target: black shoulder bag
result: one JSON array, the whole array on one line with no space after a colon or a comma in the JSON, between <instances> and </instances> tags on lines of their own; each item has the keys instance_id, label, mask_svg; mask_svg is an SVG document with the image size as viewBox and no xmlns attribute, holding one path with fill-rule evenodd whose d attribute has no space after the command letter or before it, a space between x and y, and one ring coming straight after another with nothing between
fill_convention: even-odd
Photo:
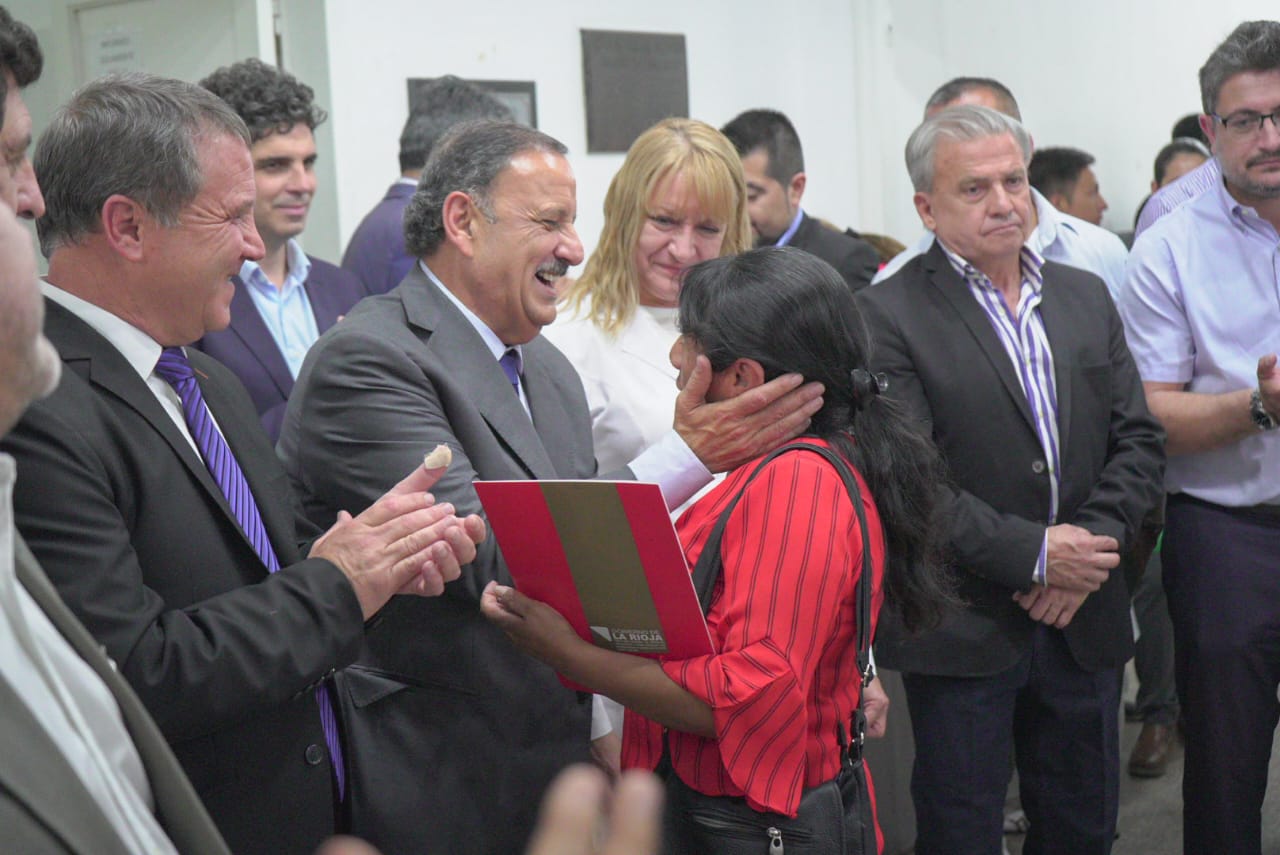
<instances>
[{"instance_id":1,"label":"black shoulder bag","mask_svg":"<svg viewBox=\"0 0 1280 855\"><path fill-rule=\"evenodd\" d=\"M848 732L840 722L836 733L841 752L841 766L836 778L804 791L796 818L753 810L743 798L705 795L686 786L668 766L665 773L668 799L664 831L665 855L875 855L876 840L862 755L866 721L861 697L852 715ZM858 485L847 464L829 449L806 442L793 442L774 451L762 460L744 483L743 490L772 459L791 451L806 451L821 455L836 469L843 481L857 513L863 544L863 565L855 599L857 612L857 663L864 685L871 679L869 661L873 569L868 524ZM741 497L741 491L724 510L706 542L692 575L704 613L709 609L712 593L721 571L720 543L729 518Z\"/></svg>"}]
</instances>

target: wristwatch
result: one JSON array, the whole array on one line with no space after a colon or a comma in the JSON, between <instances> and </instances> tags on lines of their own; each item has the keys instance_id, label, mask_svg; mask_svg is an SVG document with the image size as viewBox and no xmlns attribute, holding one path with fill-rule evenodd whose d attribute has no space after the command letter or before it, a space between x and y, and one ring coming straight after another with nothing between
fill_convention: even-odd
<instances>
[{"instance_id":1,"label":"wristwatch","mask_svg":"<svg viewBox=\"0 0 1280 855\"><path fill-rule=\"evenodd\" d=\"M1250 414L1253 422L1259 431L1267 431L1280 427L1280 423L1266 410L1263 404L1260 391L1255 388L1250 396Z\"/></svg>"}]
</instances>

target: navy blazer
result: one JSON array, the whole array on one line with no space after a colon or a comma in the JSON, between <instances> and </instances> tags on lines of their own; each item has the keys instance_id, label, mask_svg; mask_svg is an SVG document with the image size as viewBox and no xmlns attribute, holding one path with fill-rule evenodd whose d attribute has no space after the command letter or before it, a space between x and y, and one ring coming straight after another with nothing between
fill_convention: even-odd
<instances>
[{"instance_id":1,"label":"navy blazer","mask_svg":"<svg viewBox=\"0 0 1280 855\"><path fill-rule=\"evenodd\" d=\"M231 305L231 322L227 329L207 334L194 345L230 368L247 388L263 426L273 443L278 439L286 405L294 385L294 379L282 354L256 307L245 283L237 276L233 278L236 288ZM305 287L319 331L321 335L368 293L361 282L349 272L317 258L307 256L311 265Z\"/></svg>"},{"instance_id":2,"label":"navy blazer","mask_svg":"<svg viewBox=\"0 0 1280 855\"><path fill-rule=\"evenodd\" d=\"M415 186L398 181L391 185L383 199L366 215L352 236L342 259L342 267L359 277L370 294L386 293L400 284L416 260L406 249L403 222L404 212L415 191Z\"/></svg>"}]
</instances>

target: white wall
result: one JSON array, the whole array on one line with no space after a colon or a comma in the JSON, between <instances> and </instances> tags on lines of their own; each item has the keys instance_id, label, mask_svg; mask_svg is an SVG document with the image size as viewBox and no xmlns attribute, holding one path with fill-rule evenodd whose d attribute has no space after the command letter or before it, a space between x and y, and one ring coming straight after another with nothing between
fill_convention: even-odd
<instances>
[{"instance_id":1,"label":"white wall","mask_svg":"<svg viewBox=\"0 0 1280 855\"><path fill-rule=\"evenodd\" d=\"M853 13L850 0L806 0L781 10L776 0L565 0L553 3L501 0L467 4L426 3L421 0L326 0L334 156L340 164L337 188L340 230L344 241L397 174L397 141L407 110L405 79L452 73L465 78L535 80L539 127L567 144L578 181L578 226L588 250L595 244L602 223L603 194L623 155L587 155L579 28L683 33L686 37L691 115L719 126L745 108L767 106L783 110L795 122L805 148L809 177L806 208L835 222L854 226L858 221L856 162L850 155L854 137L854 97L850 86L854 65ZM383 47L392 38L396 47Z\"/></svg>"},{"instance_id":2,"label":"white wall","mask_svg":"<svg viewBox=\"0 0 1280 855\"><path fill-rule=\"evenodd\" d=\"M864 208L862 222L907 240L922 230L910 201L911 191L902 160L902 145L921 117L924 102L939 83L959 75L992 76L1007 84L1018 99L1025 122L1039 146L1071 145L1086 150L1098 158L1094 168L1110 206L1102 224L1119 232L1131 228L1136 207L1148 191L1154 158L1177 117L1200 110L1197 72L1215 46L1242 20L1280 18L1280 4L1273 0L1077 0L1066 3L1030 3L1007 0L968 0L961 4L934 0L853 0L860 39L855 74L861 80L876 80L864 99L859 149Z\"/></svg>"}]
</instances>

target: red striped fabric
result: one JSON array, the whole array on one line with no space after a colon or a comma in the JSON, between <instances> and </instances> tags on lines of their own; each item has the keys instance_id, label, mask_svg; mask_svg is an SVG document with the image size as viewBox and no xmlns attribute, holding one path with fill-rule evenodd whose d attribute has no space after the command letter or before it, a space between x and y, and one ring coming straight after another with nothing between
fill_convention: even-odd
<instances>
[{"instance_id":1,"label":"red striped fabric","mask_svg":"<svg viewBox=\"0 0 1280 855\"><path fill-rule=\"evenodd\" d=\"M722 545L723 570L707 620L718 654L662 663L671 679L713 707L718 738L710 739L673 731L669 735L674 770L686 784L707 795L745 796L752 808L795 816L802 790L833 778L838 768L836 721L847 722L858 701L854 596L862 564L862 545L856 514L838 473L820 456L798 451L777 457L749 486L726 527ZM692 567L719 516L755 466L754 462L732 472L724 482L688 510L676 525ZM622 765L654 769L662 753L662 726L627 711ZM884 545L878 514L865 484L858 475L873 543L873 616L881 606Z\"/></svg>"}]
</instances>

